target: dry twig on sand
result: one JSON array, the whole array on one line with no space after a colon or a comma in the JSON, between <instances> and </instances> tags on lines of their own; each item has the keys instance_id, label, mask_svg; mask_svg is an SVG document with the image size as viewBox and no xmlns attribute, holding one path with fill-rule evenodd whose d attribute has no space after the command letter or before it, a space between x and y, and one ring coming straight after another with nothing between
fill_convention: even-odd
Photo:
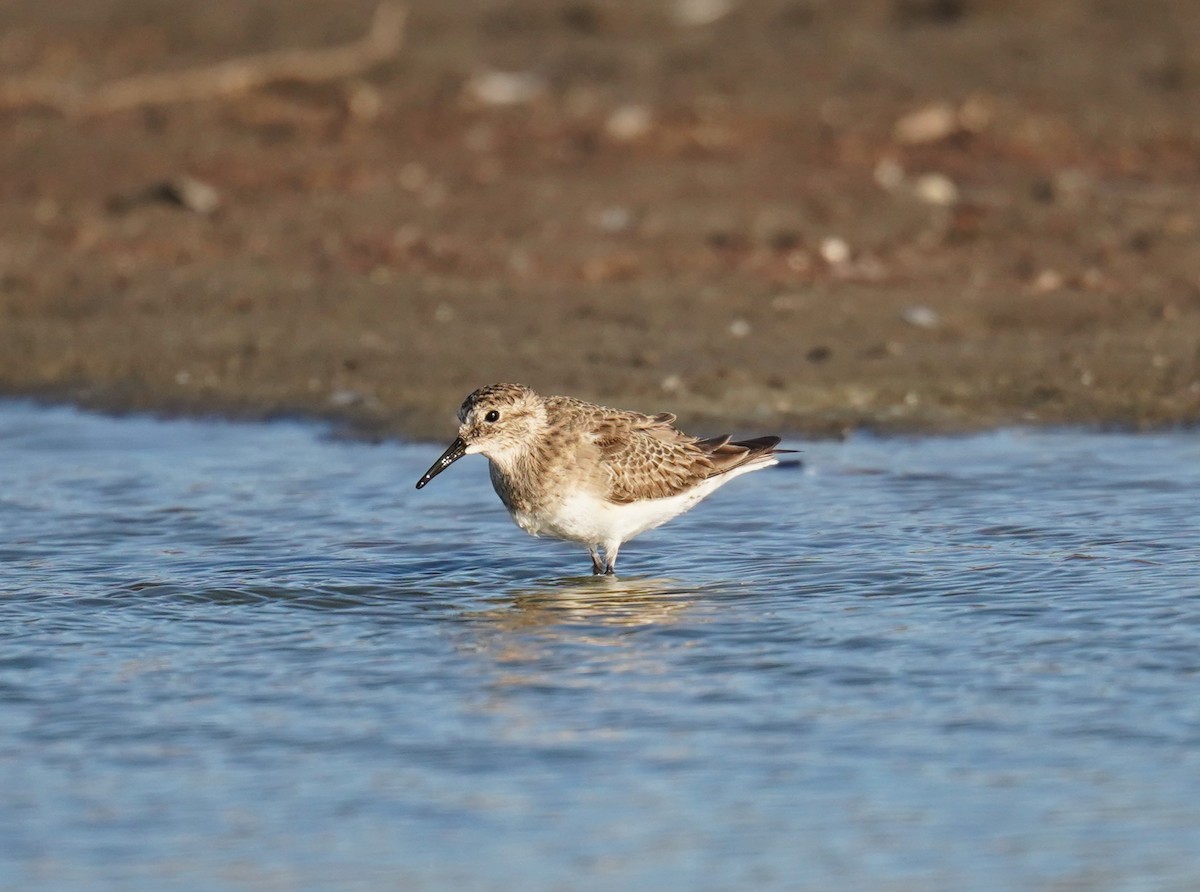
<instances>
[{"instance_id":1,"label":"dry twig on sand","mask_svg":"<svg viewBox=\"0 0 1200 892\"><path fill-rule=\"evenodd\" d=\"M376 9L370 30L360 39L340 46L314 49L283 49L174 72L137 75L86 88L54 80L23 77L0 80L0 109L49 108L74 117L94 117L146 106L205 100L244 92L281 82L323 82L354 76L397 54L403 40L406 11L394 3L384 2Z\"/></svg>"}]
</instances>

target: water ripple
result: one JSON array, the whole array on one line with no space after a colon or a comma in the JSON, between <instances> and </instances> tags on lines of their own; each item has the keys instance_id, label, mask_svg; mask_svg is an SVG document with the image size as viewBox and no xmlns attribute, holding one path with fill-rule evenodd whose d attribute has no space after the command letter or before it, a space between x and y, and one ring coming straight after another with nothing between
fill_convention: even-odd
<instances>
[{"instance_id":1,"label":"water ripple","mask_svg":"<svg viewBox=\"0 0 1200 892\"><path fill-rule=\"evenodd\" d=\"M116 419L7 403L0 418L0 888L111 889L443 888L1188 889L1200 882L1200 576L1197 563L1200 435L1009 431L984 436L806 444L804 465L744 477L689 514L623 548L621 579L592 578L579 548L529 539L513 527L489 489L482 460L465 460L421 494L411 488L437 448L337 441L310 427Z\"/></svg>"}]
</instances>

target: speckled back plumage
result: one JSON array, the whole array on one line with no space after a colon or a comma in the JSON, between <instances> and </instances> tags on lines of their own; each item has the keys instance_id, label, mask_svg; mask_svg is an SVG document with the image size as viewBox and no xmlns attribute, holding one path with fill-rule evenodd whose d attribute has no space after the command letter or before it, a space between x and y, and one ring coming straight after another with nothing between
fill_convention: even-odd
<instances>
[{"instance_id":1,"label":"speckled back plumage","mask_svg":"<svg viewBox=\"0 0 1200 892\"><path fill-rule=\"evenodd\" d=\"M573 398L556 396L545 398L549 416L567 422L563 427L576 429L599 451L599 465L604 474L602 494L608 501L619 504L650 498L664 498L682 493L704 480L728 471L757 457L767 455L780 441L776 436L732 443L729 437L702 439L690 436L672 426L677 417L669 413L650 415L600 406Z\"/></svg>"}]
</instances>

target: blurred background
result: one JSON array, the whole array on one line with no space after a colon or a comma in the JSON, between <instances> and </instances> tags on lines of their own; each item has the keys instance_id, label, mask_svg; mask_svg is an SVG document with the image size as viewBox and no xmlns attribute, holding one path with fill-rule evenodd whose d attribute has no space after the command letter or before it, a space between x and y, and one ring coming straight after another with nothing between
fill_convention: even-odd
<instances>
[{"instance_id":1,"label":"blurred background","mask_svg":"<svg viewBox=\"0 0 1200 892\"><path fill-rule=\"evenodd\" d=\"M0 395L189 415L329 417L364 435L439 441L369 444L308 423L230 424L208 418L126 418L0 399L0 889L123 890L869 889L884 892L1200 889L1200 573L1200 440L1194 428L1132 434L1088 426L1161 427L1200 419L1200 3L1193 0L434 0L379 6L370 0L0 0ZM622 579L591 579L582 550L527 539L489 489L483 459L462 462L420 494L412 486L448 440L463 396L497 379L680 418L689 433L786 434L803 461L751 476L622 552ZM971 436L806 438L858 429L957 432L1006 425Z\"/></svg>"},{"instance_id":2,"label":"blurred background","mask_svg":"<svg viewBox=\"0 0 1200 892\"><path fill-rule=\"evenodd\" d=\"M634 408L677 411L690 424L770 423L816 433L862 426L893 430L956 430L1000 423L1083 421L1156 426L1200 417L1200 5L1188 0L837 0L415 0L402 6L314 0L0 0L0 389L110 407L260 416L290 412L342 418L365 430L440 439L469 389L499 379Z\"/></svg>"}]
</instances>

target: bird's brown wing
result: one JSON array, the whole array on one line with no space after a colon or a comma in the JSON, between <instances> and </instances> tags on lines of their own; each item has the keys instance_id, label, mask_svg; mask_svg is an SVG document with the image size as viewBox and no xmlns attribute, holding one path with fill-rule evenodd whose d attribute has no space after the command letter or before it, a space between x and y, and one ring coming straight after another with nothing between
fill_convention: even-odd
<instances>
[{"instance_id":1,"label":"bird's brown wing","mask_svg":"<svg viewBox=\"0 0 1200 892\"><path fill-rule=\"evenodd\" d=\"M780 439L771 437L732 443L729 436L696 440L670 426L675 416L623 415L598 421L594 429L592 442L599 449L607 500L616 503L625 503L648 498L663 498L680 494L708 478L727 472L758 456L769 454Z\"/></svg>"},{"instance_id":2,"label":"bird's brown wing","mask_svg":"<svg viewBox=\"0 0 1200 892\"><path fill-rule=\"evenodd\" d=\"M770 456L779 442L776 436L731 443L729 436L701 439L689 436L673 427L677 417L669 412L650 415L604 407L569 397L549 397L546 402L551 415L566 429L575 430L568 439L574 439L589 465L594 461L596 466L593 482L598 493L610 502L626 503L648 498L663 498L679 494L710 477L727 472L745 463Z\"/></svg>"}]
</instances>

